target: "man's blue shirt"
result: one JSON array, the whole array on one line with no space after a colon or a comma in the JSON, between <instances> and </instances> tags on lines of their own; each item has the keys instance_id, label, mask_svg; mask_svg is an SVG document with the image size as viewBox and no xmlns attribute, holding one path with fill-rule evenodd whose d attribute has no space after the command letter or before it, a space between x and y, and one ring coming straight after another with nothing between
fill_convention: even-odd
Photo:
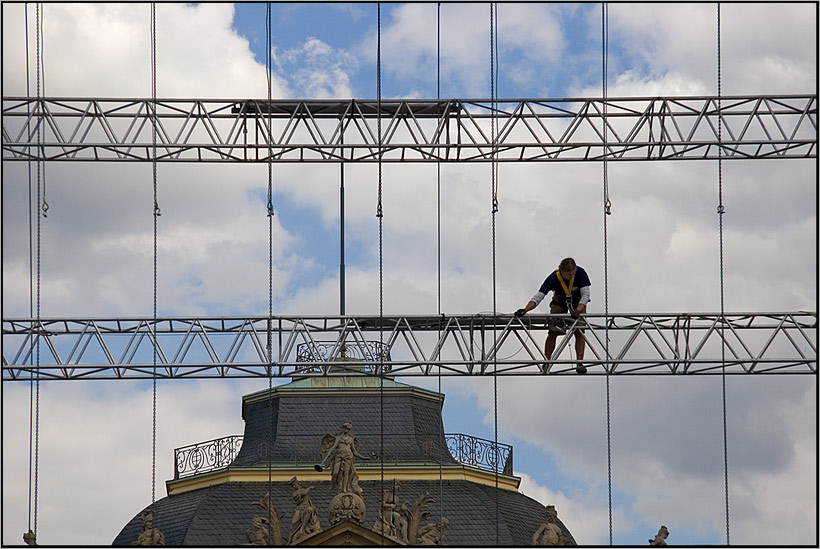
<instances>
[{"instance_id":1,"label":"man's blue shirt","mask_svg":"<svg viewBox=\"0 0 820 549\"><path fill-rule=\"evenodd\" d=\"M566 300L566 295L561 283L558 279L557 271L553 271L545 280L538 291L546 295L551 291L555 292L551 301L564 304ZM581 298L580 288L592 285L585 270L581 267L577 267L573 282L573 286L571 290L573 308L577 306Z\"/></svg>"}]
</instances>

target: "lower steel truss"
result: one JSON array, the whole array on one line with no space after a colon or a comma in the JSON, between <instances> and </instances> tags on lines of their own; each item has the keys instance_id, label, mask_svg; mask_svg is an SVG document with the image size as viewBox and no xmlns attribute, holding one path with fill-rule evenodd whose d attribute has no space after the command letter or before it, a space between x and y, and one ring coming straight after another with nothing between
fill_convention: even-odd
<instances>
[{"instance_id":1,"label":"lower steel truss","mask_svg":"<svg viewBox=\"0 0 820 549\"><path fill-rule=\"evenodd\" d=\"M575 373L574 338L581 328L587 343L584 361L589 374L817 374L817 313L796 312L792 313L662 314L587 314L578 319L565 315L529 315L521 318L510 315L196 317L93 319L89 318L3 319L3 380L136 379L226 378L360 375L419 376L558 375ZM543 349L549 322L563 324L552 360L547 360Z\"/></svg>"}]
</instances>

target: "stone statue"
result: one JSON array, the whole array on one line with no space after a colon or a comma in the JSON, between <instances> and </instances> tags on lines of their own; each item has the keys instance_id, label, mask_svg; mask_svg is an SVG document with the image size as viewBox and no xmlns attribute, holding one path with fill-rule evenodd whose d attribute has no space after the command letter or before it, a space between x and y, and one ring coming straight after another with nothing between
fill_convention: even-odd
<instances>
[{"instance_id":1,"label":"stone statue","mask_svg":"<svg viewBox=\"0 0 820 549\"><path fill-rule=\"evenodd\" d=\"M287 543L290 545L297 544L303 539L317 532L321 531L321 527L317 509L311 501L309 493L314 486L302 487L295 476L289 481L293 489L293 499L296 505L293 514Z\"/></svg>"},{"instance_id":2,"label":"stone statue","mask_svg":"<svg viewBox=\"0 0 820 549\"><path fill-rule=\"evenodd\" d=\"M28 532L23 533L23 540L26 545L33 546L37 546L36 539L36 534L31 530L26 531Z\"/></svg>"},{"instance_id":3,"label":"stone statue","mask_svg":"<svg viewBox=\"0 0 820 549\"><path fill-rule=\"evenodd\" d=\"M149 509L141 515L142 530L136 542L133 542L132 545L147 546L164 546L165 544L164 534L153 526L154 516L154 512Z\"/></svg>"},{"instance_id":4,"label":"stone statue","mask_svg":"<svg viewBox=\"0 0 820 549\"><path fill-rule=\"evenodd\" d=\"M659 530L654 539L649 539L649 546L667 546L666 539L669 535L669 531L665 525L662 525Z\"/></svg>"},{"instance_id":5,"label":"stone statue","mask_svg":"<svg viewBox=\"0 0 820 549\"><path fill-rule=\"evenodd\" d=\"M322 438L321 446L322 464L328 462L331 469L331 481L335 494L331 501L329 509L329 520L332 526L347 519L360 525L364 522L366 510L362 492L355 466L354 459L370 459L359 453L357 438L351 433L352 425L350 421L345 421L342 426L342 432L337 435L327 434ZM322 466L317 464L316 469L322 471Z\"/></svg>"},{"instance_id":6,"label":"stone statue","mask_svg":"<svg viewBox=\"0 0 820 549\"><path fill-rule=\"evenodd\" d=\"M441 518L440 520L434 523L423 526L418 530L417 543L420 545L440 545L444 536L444 530L449 524L448 518Z\"/></svg>"},{"instance_id":7,"label":"stone statue","mask_svg":"<svg viewBox=\"0 0 820 549\"><path fill-rule=\"evenodd\" d=\"M252 520L252 527L246 530L246 535L248 543L244 545L258 546L265 546L269 545L270 535L268 529L263 526L264 519L258 515L255 515Z\"/></svg>"},{"instance_id":8,"label":"stone statue","mask_svg":"<svg viewBox=\"0 0 820 549\"><path fill-rule=\"evenodd\" d=\"M267 524L270 530L270 543L274 545L282 545L281 514L275 509L271 503L270 493L266 492L258 501L253 502L253 505L260 507L266 514L260 517L260 525ZM260 535L257 530L257 535Z\"/></svg>"},{"instance_id":9,"label":"stone statue","mask_svg":"<svg viewBox=\"0 0 820 549\"><path fill-rule=\"evenodd\" d=\"M380 510L379 517L372 529L376 532L392 538L406 544L408 541L408 522L404 515L408 512L405 505L399 506L398 493L398 484L394 481L393 490L384 490L380 506Z\"/></svg>"},{"instance_id":10,"label":"stone statue","mask_svg":"<svg viewBox=\"0 0 820 549\"><path fill-rule=\"evenodd\" d=\"M568 541L564 536L562 531L557 522L558 515L553 505L546 506L546 522L542 523L538 529L533 535L532 540L532 545L539 546L556 546L567 545Z\"/></svg>"},{"instance_id":11,"label":"stone statue","mask_svg":"<svg viewBox=\"0 0 820 549\"><path fill-rule=\"evenodd\" d=\"M373 527L373 531L384 535L406 545L438 545L443 537L445 529L450 522L445 518L435 523L422 525L432 514L426 509L432 501L426 491L421 493L409 510L406 504L399 505L398 492L398 483L394 480L393 490L385 490L381 501L379 517Z\"/></svg>"},{"instance_id":12,"label":"stone statue","mask_svg":"<svg viewBox=\"0 0 820 549\"><path fill-rule=\"evenodd\" d=\"M362 491L358 484L358 475L355 467L354 458L367 460L369 458L359 453L357 438L351 434L352 425L351 421L345 421L342 426L342 432L337 435L326 434L322 440L321 447L322 461L330 460L331 474L331 482L336 493L355 493L362 497Z\"/></svg>"}]
</instances>

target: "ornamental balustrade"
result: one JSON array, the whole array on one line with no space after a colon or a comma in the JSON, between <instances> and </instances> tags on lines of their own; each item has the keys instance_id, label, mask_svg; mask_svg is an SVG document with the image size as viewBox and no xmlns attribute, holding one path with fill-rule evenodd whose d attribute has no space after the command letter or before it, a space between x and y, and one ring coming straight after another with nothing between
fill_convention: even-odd
<instances>
[{"instance_id":1,"label":"ornamental balustrade","mask_svg":"<svg viewBox=\"0 0 820 549\"><path fill-rule=\"evenodd\" d=\"M309 343L298 344L296 348L296 362L339 362L336 366L337 371L362 372L374 374L379 370L389 374L393 367L389 365L391 360L388 348L384 343L377 341L360 340L347 343L336 341L313 341ZM322 373L322 368L317 366L316 368L305 367L303 372L309 374ZM362 366L350 366L351 363L366 363Z\"/></svg>"},{"instance_id":2,"label":"ornamental balustrade","mask_svg":"<svg viewBox=\"0 0 820 549\"><path fill-rule=\"evenodd\" d=\"M234 460L242 445L243 436L235 435L174 449L174 479L180 478L227 467Z\"/></svg>"},{"instance_id":3,"label":"ornamental balustrade","mask_svg":"<svg viewBox=\"0 0 820 549\"><path fill-rule=\"evenodd\" d=\"M174 450L174 478L178 479L228 467L236 457L241 449L244 437L239 434L225 437L178 448ZM512 476L513 466L513 447L511 446L460 433L444 434L448 449L453 457L460 463L486 470L494 471Z\"/></svg>"},{"instance_id":4,"label":"ornamental balustrade","mask_svg":"<svg viewBox=\"0 0 820 549\"><path fill-rule=\"evenodd\" d=\"M444 434L449 451L456 460L464 464L508 475L513 475L513 447L508 445L460 433Z\"/></svg>"}]
</instances>

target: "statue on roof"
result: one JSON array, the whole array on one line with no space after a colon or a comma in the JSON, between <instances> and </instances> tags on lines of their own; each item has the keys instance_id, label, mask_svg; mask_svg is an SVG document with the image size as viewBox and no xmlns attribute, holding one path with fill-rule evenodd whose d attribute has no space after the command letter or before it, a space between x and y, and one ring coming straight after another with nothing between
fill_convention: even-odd
<instances>
[{"instance_id":1,"label":"statue on roof","mask_svg":"<svg viewBox=\"0 0 820 549\"><path fill-rule=\"evenodd\" d=\"M265 512L264 516L259 517L261 522L260 525L265 524L270 528L270 542L274 545L282 545L281 515L273 506L271 502L270 492L266 492L258 501L253 502L253 505L260 507ZM261 533L254 525L250 530L254 530L253 534L257 540ZM250 544L256 545L253 540L249 539Z\"/></svg>"},{"instance_id":2,"label":"statue on roof","mask_svg":"<svg viewBox=\"0 0 820 549\"><path fill-rule=\"evenodd\" d=\"M294 476L289 482L293 488L292 498L296 504L292 517L287 544L290 545L297 544L303 539L317 532L321 531L321 527L317 509L311 501L309 493L314 487L312 486L303 487Z\"/></svg>"},{"instance_id":3,"label":"statue on roof","mask_svg":"<svg viewBox=\"0 0 820 549\"><path fill-rule=\"evenodd\" d=\"M649 539L649 546L667 546L667 542L665 541L669 534L669 532L666 526L662 525L659 530L654 539Z\"/></svg>"},{"instance_id":4,"label":"statue on roof","mask_svg":"<svg viewBox=\"0 0 820 549\"><path fill-rule=\"evenodd\" d=\"M553 504L546 507L546 521L541 524L537 531L533 534L532 541L532 545L539 546L555 546L568 545L569 541L565 537L557 522L558 514Z\"/></svg>"},{"instance_id":5,"label":"statue on roof","mask_svg":"<svg viewBox=\"0 0 820 549\"><path fill-rule=\"evenodd\" d=\"M433 523L420 527L418 533L417 541L419 545L441 545L444 535L444 531L449 524L447 517L442 517L441 519Z\"/></svg>"},{"instance_id":6,"label":"statue on roof","mask_svg":"<svg viewBox=\"0 0 820 549\"><path fill-rule=\"evenodd\" d=\"M254 515L252 522L252 526L246 530L246 535L248 543L244 545L259 546L266 546L270 544L269 540L270 536L268 529L263 524L263 518L258 515Z\"/></svg>"},{"instance_id":7,"label":"statue on roof","mask_svg":"<svg viewBox=\"0 0 820 549\"><path fill-rule=\"evenodd\" d=\"M155 528L153 524L154 518L154 511L149 509L141 515L142 531L136 541L131 544L133 545L146 546L164 546L165 544L164 534L159 530Z\"/></svg>"},{"instance_id":8,"label":"statue on roof","mask_svg":"<svg viewBox=\"0 0 820 549\"><path fill-rule=\"evenodd\" d=\"M429 505L434 502L429 496L428 492L424 491L417 497L412 507L408 509L406 503L399 505L398 490L398 484L394 479L392 490L384 490L382 499L379 517L372 530L407 545L439 545L444 535L444 530L450 522L445 518L432 523L422 524L430 518L432 513L428 510Z\"/></svg>"},{"instance_id":9,"label":"statue on roof","mask_svg":"<svg viewBox=\"0 0 820 549\"><path fill-rule=\"evenodd\" d=\"M355 465L354 459L370 459L359 452L357 438L351 433L352 425L351 421L345 421L342 426L342 432L337 435L327 434L323 437L321 444L322 462L314 467L319 471L323 471L323 464L328 463L331 470L331 481L335 495L330 502L329 515L330 523L334 525L345 520L349 520L361 525L364 521L366 510L363 495Z\"/></svg>"},{"instance_id":10,"label":"statue on roof","mask_svg":"<svg viewBox=\"0 0 820 549\"><path fill-rule=\"evenodd\" d=\"M394 479L392 490L385 490L380 504L379 517L373 527L372 530L385 536L390 537L402 543L408 543L408 521L405 517L406 511L406 505L399 505L398 492L398 484Z\"/></svg>"},{"instance_id":11,"label":"statue on roof","mask_svg":"<svg viewBox=\"0 0 820 549\"><path fill-rule=\"evenodd\" d=\"M331 481L336 494L347 493L355 493L362 497L362 491L358 484L358 475L355 467L354 458L366 460L370 458L359 453L357 437L351 433L352 425L351 421L345 421L342 426L342 432L337 435L327 434L323 437L321 445L322 463L328 461L331 469Z\"/></svg>"}]
</instances>

